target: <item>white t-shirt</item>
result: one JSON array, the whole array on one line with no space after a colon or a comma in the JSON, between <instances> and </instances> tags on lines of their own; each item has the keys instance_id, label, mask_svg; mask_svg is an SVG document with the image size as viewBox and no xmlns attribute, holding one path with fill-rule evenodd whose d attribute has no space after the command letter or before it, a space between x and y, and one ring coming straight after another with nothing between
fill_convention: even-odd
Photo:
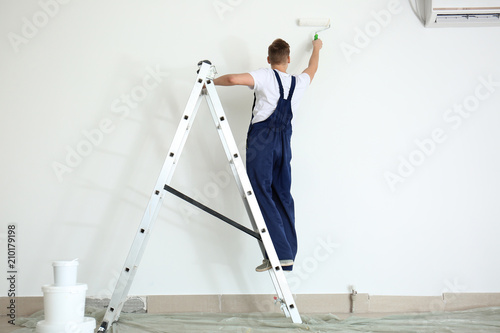
<instances>
[{"instance_id":1,"label":"white t-shirt","mask_svg":"<svg viewBox=\"0 0 500 333\"><path fill-rule=\"evenodd\" d=\"M249 73L254 78L254 87L253 87L256 97L256 103L253 112L254 118L253 116L252 124L266 120L274 111L280 96L279 86L274 73L274 70L270 68L262 68ZM307 73L303 73L296 76L296 83L291 102L293 112L297 110L304 93L310 84L310 78ZM291 83L291 77L292 75L278 71L283 86L284 94L284 98L287 99Z\"/></svg>"}]
</instances>

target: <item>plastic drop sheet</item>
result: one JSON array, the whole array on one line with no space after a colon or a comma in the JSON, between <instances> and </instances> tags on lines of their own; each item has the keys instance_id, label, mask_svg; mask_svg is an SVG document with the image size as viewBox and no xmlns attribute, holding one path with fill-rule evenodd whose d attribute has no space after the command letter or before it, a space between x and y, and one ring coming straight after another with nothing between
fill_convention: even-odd
<instances>
[{"instance_id":1,"label":"plastic drop sheet","mask_svg":"<svg viewBox=\"0 0 500 333\"><path fill-rule=\"evenodd\" d=\"M282 314L275 313L271 314L260 313L242 314L199 313L158 315L154 314L138 314L122 313L118 321L106 332L113 333L144 333L148 332L161 333L196 332L270 333L288 332L341 332L345 333L356 332L454 332L459 333L500 332L500 307L495 307L453 312L423 313L396 315L390 315L382 317L370 318L354 315L342 320L332 314L302 315L303 324L294 324ZM35 332L36 323L43 318L43 312L38 312L28 318L20 318L16 321L20 328L12 332L16 333L27 333ZM99 326L104 315L104 310L86 309L86 316L96 318L97 326Z\"/></svg>"}]
</instances>

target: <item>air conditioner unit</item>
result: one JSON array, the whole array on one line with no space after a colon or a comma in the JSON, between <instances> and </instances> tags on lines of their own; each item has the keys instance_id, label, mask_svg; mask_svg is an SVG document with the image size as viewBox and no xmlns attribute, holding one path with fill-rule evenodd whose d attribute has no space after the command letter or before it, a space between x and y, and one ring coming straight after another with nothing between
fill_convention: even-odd
<instances>
[{"instance_id":1,"label":"air conditioner unit","mask_svg":"<svg viewBox=\"0 0 500 333\"><path fill-rule=\"evenodd\" d=\"M425 27L454 27L461 26L465 27L478 26L500 26L500 0L424 0L425 12Z\"/></svg>"}]
</instances>

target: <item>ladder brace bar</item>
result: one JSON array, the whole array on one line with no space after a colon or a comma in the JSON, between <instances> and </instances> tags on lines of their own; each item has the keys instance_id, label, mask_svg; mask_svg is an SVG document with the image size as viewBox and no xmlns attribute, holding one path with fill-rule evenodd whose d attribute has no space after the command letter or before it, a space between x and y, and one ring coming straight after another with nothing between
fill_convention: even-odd
<instances>
[{"instance_id":1,"label":"ladder brace bar","mask_svg":"<svg viewBox=\"0 0 500 333\"><path fill-rule=\"evenodd\" d=\"M255 238L261 242L261 236L256 232L248 228L247 228L223 215L188 196L184 194L165 184L164 189L169 192L191 204L208 213L214 216L236 228Z\"/></svg>"}]
</instances>

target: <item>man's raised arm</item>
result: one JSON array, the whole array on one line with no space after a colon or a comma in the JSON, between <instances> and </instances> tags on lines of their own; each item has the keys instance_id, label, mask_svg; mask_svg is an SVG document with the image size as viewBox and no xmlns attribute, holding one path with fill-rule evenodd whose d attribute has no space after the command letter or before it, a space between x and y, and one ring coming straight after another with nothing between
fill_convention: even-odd
<instances>
[{"instance_id":1,"label":"man's raised arm","mask_svg":"<svg viewBox=\"0 0 500 333\"><path fill-rule=\"evenodd\" d=\"M313 50L310 58L308 67L302 72L309 74L308 75L310 76L310 80L312 81L317 70L319 65L319 52L322 47L322 43L321 39L317 39L312 42L313 44Z\"/></svg>"}]
</instances>

